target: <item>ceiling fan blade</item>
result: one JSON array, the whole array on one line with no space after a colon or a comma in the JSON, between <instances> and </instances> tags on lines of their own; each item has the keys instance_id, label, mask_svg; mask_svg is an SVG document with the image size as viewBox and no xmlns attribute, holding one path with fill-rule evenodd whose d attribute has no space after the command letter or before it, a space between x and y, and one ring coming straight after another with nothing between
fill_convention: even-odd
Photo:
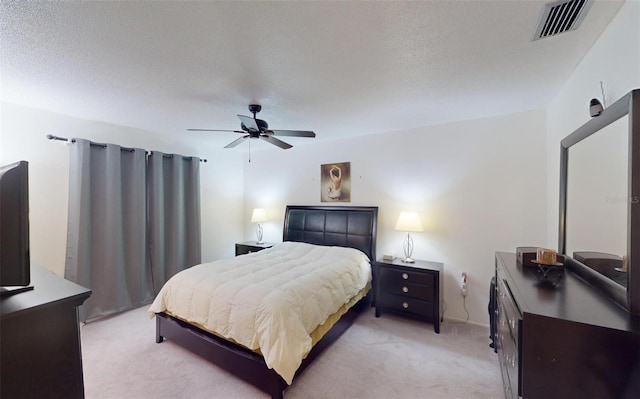
<instances>
[{"instance_id":1,"label":"ceiling fan blade","mask_svg":"<svg viewBox=\"0 0 640 399\"><path fill-rule=\"evenodd\" d=\"M237 114L238 117L244 125L250 131L258 132L259 130L257 123L254 118L247 116Z\"/></svg>"},{"instance_id":2,"label":"ceiling fan blade","mask_svg":"<svg viewBox=\"0 0 640 399\"><path fill-rule=\"evenodd\" d=\"M288 149L292 147L293 146L272 136L268 135L261 135L260 138L261 139L266 141L283 149Z\"/></svg>"},{"instance_id":3,"label":"ceiling fan blade","mask_svg":"<svg viewBox=\"0 0 640 399\"><path fill-rule=\"evenodd\" d=\"M192 129L187 129L187 131L194 131L213 132L230 132L246 134L246 132L235 130L214 129L196 129L190 128Z\"/></svg>"},{"instance_id":4,"label":"ceiling fan blade","mask_svg":"<svg viewBox=\"0 0 640 399\"><path fill-rule=\"evenodd\" d=\"M245 135L245 136L235 140L229 144L224 147L225 148L231 148L236 146L240 144L245 140L250 137L249 135Z\"/></svg>"},{"instance_id":5,"label":"ceiling fan blade","mask_svg":"<svg viewBox=\"0 0 640 399\"><path fill-rule=\"evenodd\" d=\"M281 136L302 137L307 137L312 138L316 137L315 133L312 131L307 131L285 130L270 130L272 131L274 135Z\"/></svg>"}]
</instances>

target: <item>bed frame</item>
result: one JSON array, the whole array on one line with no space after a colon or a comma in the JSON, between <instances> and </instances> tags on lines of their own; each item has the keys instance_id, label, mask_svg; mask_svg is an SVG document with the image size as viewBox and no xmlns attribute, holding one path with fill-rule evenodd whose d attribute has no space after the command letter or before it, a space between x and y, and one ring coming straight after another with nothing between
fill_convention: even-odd
<instances>
[{"instance_id":1,"label":"bed frame","mask_svg":"<svg viewBox=\"0 0 640 399\"><path fill-rule=\"evenodd\" d=\"M319 245L351 247L361 250L369 257L371 261L375 261L377 221L378 207L316 206L287 206L284 220L283 241L305 242ZM263 357L243 347L239 346L164 313L157 313L156 318L156 342L161 343L165 338L197 354L269 394L275 399L282 399L287 384L274 370L267 367ZM361 311L366 308L370 300L368 294L346 313L325 335L312 349L296 372L294 379L326 348L339 338L353 322Z\"/></svg>"}]
</instances>

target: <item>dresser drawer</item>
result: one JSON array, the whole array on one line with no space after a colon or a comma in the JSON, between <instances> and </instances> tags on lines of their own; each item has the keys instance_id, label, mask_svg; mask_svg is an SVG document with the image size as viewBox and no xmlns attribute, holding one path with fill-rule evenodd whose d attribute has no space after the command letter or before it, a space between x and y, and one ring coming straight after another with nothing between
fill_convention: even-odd
<instances>
[{"instance_id":1,"label":"dresser drawer","mask_svg":"<svg viewBox=\"0 0 640 399\"><path fill-rule=\"evenodd\" d=\"M399 284L408 283L428 286L430 291L433 291L434 277L431 273L424 273L390 268L386 267L382 267L380 270L380 280L389 284Z\"/></svg>"},{"instance_id":2,"label":"dresser drawer","mask_svg":"<svg viewBox=\"0 0 640 399\"><path fill-rule=\"evenodd\" d=\"M516 398L518 397L519 389L518 385L519 381L518 367L519 363L518 354L518 348L516 343L507 331L506 334L502 334L501 339L502 356L501 357L501 366L508 376L508 387L507 391L511 392L512 397Z\"/></svg>"},{"instance_id":3,"label":"dresser drawer","mask_svg":"<svg viewBox=\"0 0 640 399\"><path fill-rule=\"evenodd\" d=\"M404 296L385 293L382 293L379 298L377 298L378 303L377 306L392 310L410 314L426 318L433 318L433 305L432 303Z\"/></svg>"},{"instance_id":4,"label":"dresser drawer","mask_svg":"<svg viewBox=\"0 0 640 399\"><path fill-rule=\"evenodd\" d=\"M507 326L512 339L517 343L519 339L519 326L521 318L507 285L504 280L498 279L498 297L499 309L502 313L502 319Z\"/></svg>"},{"instance_id":5,"label":"dresser drawer","mask_svg":"<svg viewBox=\"0 0 640 399\"><path fill-rule=\"evenodd\" d=\"M418 299L429 302L433 302L433 286L414 284L404 281L395 281L381 280L380 285L381 294L390 294L404 296L404 297Z\"/></svg>"}]
</instances>

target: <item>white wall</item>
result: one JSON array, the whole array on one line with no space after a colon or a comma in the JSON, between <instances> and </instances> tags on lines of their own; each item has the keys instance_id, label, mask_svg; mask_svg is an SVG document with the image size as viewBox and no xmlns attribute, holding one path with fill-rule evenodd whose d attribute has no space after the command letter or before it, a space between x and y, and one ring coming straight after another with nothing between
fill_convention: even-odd
<instances>
[{"instance_id":1,"label":"white wall","mask_svg":"<svg viewBox=\"0 0 640 399\"><path fill-rule=\"evenodd\" d=\"M392 249L398 257L403 253L402 240L405 233L394 231L394 226L401 210L419 211L427 232L413 234L415 243L414 258L443 262L445 271L444 296L447 308L445 317L467 319L458 283L462 270L468 273L468 295L466 302L471 321L487 324L488 285L493 272L495 251L515 251L516 246L540 245L544 244L546 215L546 170L545 111L533 111L512 115L462 122L378 135L298 146L285 151L276 148L252 153L251 163L245 162L245 239L254 239L254 227L249 221L253 207L266 207L271 220L263 224L265 241L281 242L284 209L287 204L320 204L320 164L351 161L352 183L351 202L341 205L373 205L379 207L377 254Z\"/></svg>"},{"instance_id":2,"label":"white wall","mask_svg":"<svg viewBox=\"0 0 640 399\"><path fill-rule=\"evenodd\" d=\"M68 203L68 179L69 171L68 148L63 142L46 140L45 135L50 134L71 138L76 137L163 152L197 156L208 159L208 163L201 163L202 243L202 257L204 261L233 256L235 238L242 236L242 207L243 187L242 158L240 154L207 147L206 142L191 141L187 136L175 141L151 132L94 121L85 120L8 103L1 102L0 165L20 160L29 161L30 194L30 245L32 262L46 267L60 275L64 275Z\"/></svg>"},{"instance_id":3,"label":"white wall","mask_svg":"<svg viewBox=\"0 0 640 399\"><path fill-rule=\"evenodd\" d=\"M535 111L353 139L297 146L287 151L272 149L254 152L250 164L236 152L227 152L207 146L206 141L194 142L185 137L178 142L147 131L84 120L5 103L1 103L0 164L22 159L30 161L31 248L33 260L62 275L64 268L67 211L68 157L66 145L43 138L48 133L208 158L210 162L202 165L203 261L233 256L233 242L254 239L254 226L248 222L253 207L266 207L272 219L264 224L266 240L280 242L284 208L288 204L320 204L320 164L349 161L352 169L352 195L350 205L375 205L379 207L378 254L391 250L400 256L403 233L392 230L400 210L419 211L428 231L415 235L414 258L438 261L445 263L445 287L446 317L465 319L466 315L458 286L459 273L466 271L469 277L469 294L466 303L472 321L487 324L488 282L494 269L493 251L512 251L519 245L544 245L555 248L557 244L559 141L589 118L588 100L601 96L599 82L603 80L608 104L640 84L640 1L626 3L546 111Z\"/></svg>"},{"instance_id":4,"label":"white wall","mask_svg":"<svg viewBox=\"0 0 640 399\"><path fill-rule=\"evenodd\" d=\"M548 204L547 245L557 249L558 239L558 201L560 141L590 119L589 102L593 97L602 100L600 81L603 82L606 103L610 104L633 89L640 88L640 1L628 1L622 7L616 16L582 61L547 109L547 130L548 134L547 163Z\"/></svg>"},{"instance_id":5,"label":"white wall","mask_svg":"<svg viewBox=\"0 0 640 399\"><path fill-rule=\"evenodd\" d=\"M333 142L320 142L283 151L276 148L253 152L250 163L237 152L207 147L206 142L189 142L186 138L177 143L151 132L94 121L90 121L2 102L0 164L24 159L30 162L31 249L33 262L43 265L62 276L64 269L68 196L68 148L64 143L46 140L46 134L76 137L208 158L209 162L201 165L202 180L203 261L233 256L233 242L254 239L254 227L249 221L251 210L258 206L268 208L271 221L264 223L266 240L281 241L284 207L288 204L320 204L320 164L347 161L352 163L352 205L375 205L379 207L378 254L390 250L401 256L403 233L392 230L400 210L420 211L427 232L415 235L415 258L444 262L445 266L445 287L446 317L466 319L458 284L459 275L463 270L469 275L469 294L466 303L472 321L487 324L488 283L493 269L493 251L513 251L517 245L537 245L544 232L545 199L544 152L544 111L538 111Z\"/></svg>"}]
</instances>

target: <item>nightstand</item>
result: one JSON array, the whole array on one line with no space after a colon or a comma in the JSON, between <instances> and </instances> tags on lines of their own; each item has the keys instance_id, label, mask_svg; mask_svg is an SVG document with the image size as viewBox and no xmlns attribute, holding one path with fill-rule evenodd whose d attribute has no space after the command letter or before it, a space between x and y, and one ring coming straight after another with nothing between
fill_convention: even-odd
<instances>
[{"instance_id":1,"label":"nightstand","mask_svg":"<svg viewBox=\"0 0 640 399\"><path fill-rule=\"evenodd\" d=\"M375 262L375 292L376 304L375 316L379 318L381 310L389 311L399 314L423 320L433 322L435 332L440 333L441 310L443 279L443 263L416 260L415 263L404 263L401 259L397 258L391 261L379 260Z\"/></svg>"},{"instance_id":2,"label":"nightstand","mask_svg":"<svg viewBox=\"0 0 640 399\"><path fill-rule=\"evenodd\" d=\"M235 244L235 254L236 256L260 251L272 247L275 243L264 242L259 244L255 241L248 241L244 242Z\"/></svg>"}]
</instances>

